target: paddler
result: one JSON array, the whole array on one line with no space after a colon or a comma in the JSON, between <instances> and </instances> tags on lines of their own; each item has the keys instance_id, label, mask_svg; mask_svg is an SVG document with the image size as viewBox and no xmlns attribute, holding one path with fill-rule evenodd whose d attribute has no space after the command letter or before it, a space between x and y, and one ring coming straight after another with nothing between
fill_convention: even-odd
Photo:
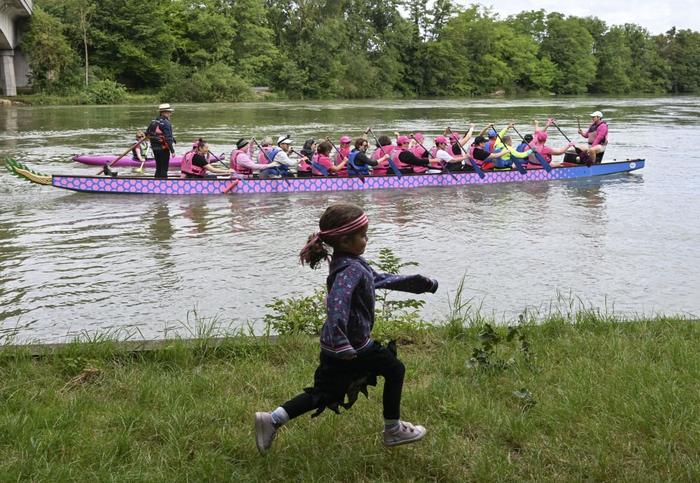
<instances>
[{"instance_id":1,"label":"paddler","mask_svg":"<svg viewBox=\"0 0 700 483\"><path fill-rule=\"evenodd\" d=\"M588 157L593 163L601 163L608 141L608 125L603 119L603 113L600 111L596 111L590 114L592 122L588 129L584 132L580 127L578 132L582 137L587 138L588 145L577 145L578 148L587 152Z\"/></svg>"},{"instance_id":2,"label":"paddler","mask_svg":"<svg viewBox=\"0 0 700 483\"><path fill-rule=\"evenodd\" d=\"M253 140L248 140L241 138L236 143L236 148L230 155L231 168L237 173L245 175L250 175L261 172L259 171L275 166L268 164L255 163L252 158L253 148Z\"/></svg>"},{"instance_id":3,"label":"paddler","mask_svg":"<svg viewBox=\"0 0 700 483\"><path fill-rule=\"evenodd\" d=\"M137 129L136 134L136 139L137 143L132 150L132 159L141 163L139 167L134 171L139 172L143 172L143 167L148 155L149 144L143 131Z\"/></svg>"},{"instance_id":4,"label":"paddler","mask_svg":"<svg viewBox=\"0 0 700 483\"><path fill-rule=\"evenodd\" d=\"M266 176L277 176L286 177L293 176L289 169L293 167L295 168L299 162L307 159L303 157L298 160L291 159L288 155L292 147L292 141L290 135L282 135L278 137L277 146L266 153L266 159L271 163L276 163L276 165L261 171L261 175Z\"/></svg>"},{"instance_id":5,"label":"paddler","mask_svg":"<svg viewBox=\"0 0 700 483\"><path fill-rule=\"evenodd\" d=\"M184 177L189 178L202 178L211 176L232 174L234 170L220 168L213 166L209 161L209 145L201 138L191 146L193 149L184 155L181 165L181 171Z\"/></svg>"}]
</instances>

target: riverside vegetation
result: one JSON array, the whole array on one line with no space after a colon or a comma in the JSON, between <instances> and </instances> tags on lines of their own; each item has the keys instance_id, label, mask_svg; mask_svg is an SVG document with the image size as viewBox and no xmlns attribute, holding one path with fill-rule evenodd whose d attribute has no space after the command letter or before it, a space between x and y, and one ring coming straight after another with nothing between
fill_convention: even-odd
<instances>
[{"instance_id":1,"label":"riverside vegetation","mask_svg":"<svg viewBox=\"0 0 700 483\"><path fill-rule=\"evenodd\" d=\"M322 290L309 296L276 301L270 304L266 333L279 332L279 337L252 337L247 330L229 333L214 321L197 319L189 326L196 341L168 340L153 351L133 352L108 337L93 337L33 356L27 348L7 346L0 350L0 481L267 481L272 480L351 481L420 480L465 481L542 480L697 481L700 477L700 355L697 350L700 334L696 320L678 317L624 319L571 302L543 317L525 311L511 327L500 325L478 313L460 284L451 298L450 313L440 325L422 322L417 314L421 300L391 300L386 293L378 296L376 337L382 340L395 339L407 368L403 414L429 428L427 437L419 444L387 450L381 444L381 387L371 389L368 401L363 396L348 414L325 413L319 418L285 426L267 457L259 456L253 440L252 415L256 409L267 409L311 382L319 351L315 335L323 320ZM382 250L378 269L395 272L404 264L389 251Z\"/></svg>"},{"instance_id":2,"label":"riverside vegetation","mask_svg":"<svg viewBox=\"0 0 700 483\"><path fill-rule=\"evenodd\" d=\"M579 17L533 9L503 19L494 11L478 6L462 7L452 0L359 0L290 2L286 0L179 0L153 3L144 13L142 0L36 0L33 16L21 47L30 60L32 87L37 95L24 99L36 104L63 102L110 104L135 101L128 93L144 93L149 102L213 102L257 99L250 86L268 86L273 99L301 99L480 96L491 93L618 94L700 93L700 32L674 29L655 36L638 24L610 25L595 17Z\"/></svg>"}]
</instances>

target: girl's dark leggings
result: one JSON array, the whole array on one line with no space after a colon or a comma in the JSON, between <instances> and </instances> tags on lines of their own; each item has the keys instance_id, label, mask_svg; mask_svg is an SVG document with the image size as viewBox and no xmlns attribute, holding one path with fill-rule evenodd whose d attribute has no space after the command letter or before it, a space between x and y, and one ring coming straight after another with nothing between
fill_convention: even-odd
<instances>
[{"instance_id":1,"label":"girl's dark leggings","mask_svg":"<svg viewBox=\"0 0 700 483\"><path fill-rule=\"evenodd\" d=\"M384 347L369 349L367 354L362 354L355 359L335 362L333 364L342 364L359 372L369 372L385 378L383 396L383 415L385 419L400 419L400 410L401 396L405 370L405 365ZM316 408L317 404L314 404L314 397L307 393L302 393L281 405L292 419ZM320 390L318 378L319 372L325 369L322 355L321 366L317 369L315 387Z\"/></svg>"}]
</instances>

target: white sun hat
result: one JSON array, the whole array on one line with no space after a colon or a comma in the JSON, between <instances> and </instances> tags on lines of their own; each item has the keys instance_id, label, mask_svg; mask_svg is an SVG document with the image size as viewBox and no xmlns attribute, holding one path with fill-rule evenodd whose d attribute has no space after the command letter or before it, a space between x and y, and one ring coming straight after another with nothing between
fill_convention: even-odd
<instances>
[{"instance_id":1,"label":"white sun hat","mask_svg":"<svg viewBox=\"0 0 700 483\"><path fill-rule=\"evenodd\" d=\"M589 115L592 117L598 117L603 118L603 113L600 111L596 111L592 113Z\"/></svg>"},{"instance_id":2,"label":"white sun hat","mask_svg":"<svg viewBox=\"0 0 700 483\"><path fill-rule=\"evenodd\" d=\"M282 135L278 137L277 144L278 146L282 144L292 144L292 141L289 135Z\"/></svg>"},{"instance_id":3,"label":"white sun hat","mask_svg":"<svg viewBox=\"0 0 700 483\"><path fill-rule=\"evenodd\" d=\"M160 113L161 112L173 112L174 110L170 105L169 103L162 103L164 104L160 104L158 109Z\"/></svg>"}]
</instances>

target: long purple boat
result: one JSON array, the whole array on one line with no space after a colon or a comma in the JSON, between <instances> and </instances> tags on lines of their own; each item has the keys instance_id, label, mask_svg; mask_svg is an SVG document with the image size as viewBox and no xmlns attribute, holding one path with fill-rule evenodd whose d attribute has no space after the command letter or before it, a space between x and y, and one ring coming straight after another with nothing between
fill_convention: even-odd
<instances>
[{"instance_id":1,"label":"long purple boat","mask_svg":"<svg viewBox=\"0 0 700 483\"><path fill-rule=\"evenodd\" d=\"M87 165L102 166L109 165L119 157L115 155L74 155L71 160ZM133 160L130 156L119 159L113 166L122 167L131 167L138 168L142 164L137 160ZM180 167L182 159L182 156L173 156L169 162L169 169L176 169ZM148 168L155 168L155 159L151 158L147 158L144 166Z\"/></svg>"},{"instance_id":2,"label":"long purple boat","mask_svg":"<svg viewBox=\"0 0 700 483\"><path fill-rule=\"evenodd\" d=\"M533 169L521 174L516 170L485 171L483 179L475 173L463 172L432 174L409 174L401 176L321 177L262 179L251 177L227 177L198 179L174 177L159 179L143 176L122 176L116 177L69 175L48 175L39 173L16 161L9 159L4 162L11 173L32 182L80 192L95 193L191 195L270 193L283 193L413 188L493 184L574 179L626 173L644 168L645 160L638 159L600 164L557 167L548 172L543 169Z\"/></svg>"}]
</instances>

